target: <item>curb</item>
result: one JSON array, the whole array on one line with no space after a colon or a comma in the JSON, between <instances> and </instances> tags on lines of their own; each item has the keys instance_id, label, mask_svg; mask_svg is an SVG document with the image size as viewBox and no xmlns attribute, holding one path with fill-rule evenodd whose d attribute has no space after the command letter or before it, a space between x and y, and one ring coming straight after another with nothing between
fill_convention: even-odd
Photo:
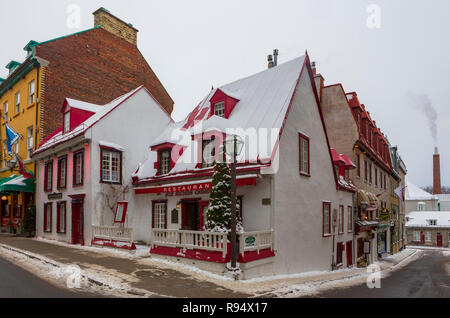
<instances>
[{"instance_id":1,"label":"curb","mask_svg":"<svg viewBox=\"0 0 450 318\"><path fill-rule=\"evenodd\" d=\"M48 258L44 259L37 256L33 253L29 252L19 249L0 243L0 248L1 248L20 254L24 255L29 258L33 259L60 269L65 265L62 264L55 261L49 260ZM90 277L86 274L81 273L82 277L90 283L97 285L97 286L110 288L112 290L116 289L114 287L98 280ZM147 291L143 292L135 289L131 289L129 290L125 290L126 293L132 295L144 297L149 293L148 297L154 296L155 294Z\"/></svg>"}]
</instances>

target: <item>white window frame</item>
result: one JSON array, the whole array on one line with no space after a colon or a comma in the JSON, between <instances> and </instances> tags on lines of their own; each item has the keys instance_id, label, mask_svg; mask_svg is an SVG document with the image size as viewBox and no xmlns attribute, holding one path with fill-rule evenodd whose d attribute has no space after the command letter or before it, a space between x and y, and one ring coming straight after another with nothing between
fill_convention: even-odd
<instances>
[{"instance_id":1,"label":"white window frame","mask_svg":"<svg viewBox=\"0 0 450 318\"><path fill-rule=\"evenodd\" d=\"M4 122L7 123L8 121L8 107L9 109L8 101L6 101L3 105L4 118Z\"/></svg>"},{"instance_id":2,"label":"white window frame","mask_svg":"<svg viewBox=\"0 0 450 318\"><path fill-rule=\"evenodd\" d=\"M429 225L432 226L436 226L437 224L437 220L435 219L429 219L431 220L427 220L429 221Z\"/></svg>"},{"instance_id":3,"label":"white window frame","mask_svg":"<svg viewBox=\"0 0 450 318\"><path fill-rule=\"evenodd\" d=\"M20 91L15 94L15 114L19 114L20 112Z\"/></svg>"},{"instance_id":4,"label":"white window frame","mask_svg":"<svg viewBox=\"0 0 450 318\"><path fill-rule=\"evenodd\" d=\"M349 206L347 208L348 221L347 219L347 231L348 233L352 233L353 231L353 207Z\"/></svg>"},{"instance_id":5,"label":"white window frame","mask_svg":"<svg viewBox=\"0 0 450 318\"><path fill-rule=\"evenodd\" d=\"M425 231L424 236L425 234L425 242L430 242L432 241L431 236L431 231Z\"/></svg>"},{"instance_id":6,"label":"white window frame","mask_svg":"<svg viewBox=\"0 0 450 318\"><path fill-rule=\"evenodd\" d=\"M66 112L64 115L64 133L66 133L70 131L70 112Z\"/></svg>"},{"instance_id":7,"label":"white window frame","mask_svg":"<svg viewBox=\"0 0 450 318\"><path fill-rule=\"evenodd\" d=\"M421 240L421 232L419 231L413 231L413 241L416 242L420 242Z\"/></svg>"},{"instance_id":8,"label":"white window frame","mask_svg":"<svg viewBox=\"0 0 450 318\"><path fill-rule=\"evenodd\" d=\"M215 161L215 141L216 140L213 139L209 140L202 140L202 167L205 168L214 167ZM207 149L211 149L211 151L206 151Z\"/></svg>"},{"instance_id":9,"label":"white window frame","mask_svg":"<svg viewBox=\"0 0 450 318\"><path fill-rule=\"evenodd\" d=\"M171 153L170 149L165 149L160 151L160 165L159 174L161 175L165 175L169 173L170 171Z\"/></svg>"},{"instance_id":10,"label":"white window frame","mask_svg":"<svg viewBox=\"0 0 450 318\"><path fill-rule=\"evenodd\" d=\"M343 234L344 232L344 225L345 213L345 209L343 205L339 206L338 226L338 234Z\"/></svg>"},{"instance_id":11,"label":"white window frame","mask_svg":"<svg viewBox=\"0 0 450 318\"><path fill-rule=\"evenodd\" d=\"M322 203L323 217L323 225L322 223L323 229L322 228L323 234L323 236L330 236L331 234L332 229L332 225L331 223L333 222L331 214L331 204L328 203L328 202L324 202ZM327 212L327 213L324 212L328 211ZM326 227L324 226L327 225Z\"/></svg>"},{"instance_id":12,"label":"white window frame","mask_svg":"<svg viewBox=\"0 0 450 318\"><path fill-rule=\"evenodd\" d=\"M35 127L31 126L27 128L27 155L28 159L30 158L33 151L34 141L33 132L34 134L34 128Z\"/></svg>"},{"instance_id":13,"label":"white window frame","mask_svg":"<svg viewBox=\"0 0 450 318\"><path fill-rule=\"evenodd\" d=\"M154 216L154 229L166 229L166 225L167 203L165 202L157 202L159 203L154 203L154 212L153 210Z\"/></svg>"},{"instance_id":14,"label":"white window frame","mask_svg":"<svg viewBox=\"0 0 450 318\"><path fill-rule=\"evenodd\" d=\"M117 184L121 183L122 164L121 159L121 152L107 149L102 149L101 153L102 157L101 162L101 170L102 182L113 183Z\"/></svg>"},{"instance_id":15,"label":"white window frame","mask_svg":"<svg viewBox=\"0 0 450 318\"><path fill-rule=\"evenodd\" d=\"M36 92L35 86L35 82L33 79L29 84L29 105L30 105L34 104L36 99L35 98L35 90Z\"/></svg>"},{"instance_id":16,"label":"white window frame","mask_svg":"<svg viewBox=\"0 0 450 318\"><path fill-rule=\"evenodd\" d=\"M225 116L225 102L221 102L214 104L214 115L224 118Z\"/></svg>"}]
</instances>

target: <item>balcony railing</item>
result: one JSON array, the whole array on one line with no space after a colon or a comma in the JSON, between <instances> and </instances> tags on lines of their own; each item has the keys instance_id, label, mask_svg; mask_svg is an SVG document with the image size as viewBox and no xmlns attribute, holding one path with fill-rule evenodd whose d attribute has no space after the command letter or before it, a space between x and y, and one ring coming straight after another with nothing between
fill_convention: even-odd
<instances>
[{"instance_id":1,"label":"balcony railing","mask_svg":"<svg viewBox=\"0 0 450 318\"><path fill-rule=\"evenodd\" d=\"M160 229L153 229L152 234L152 246L162 246L187 249L188 250L196 249L201 250L222 252L223 258L228 254L228 235L225 233L220 233L196 231L170 230ZM274 247L273 242L274 231L256 231L254 232L248 232L239 234L239 248L242 255L246 252L257 251L258 253L262 250L267 249L271 249L273 252Z\"/></svg>"},{"instance_id":2,"label":"balcony railing","mask_svg":"<svg viewBox=\"0 0 450 318\"><path fill-rule=\"evenodd\" d=\"M98 239L102 239L115 241L119 241L132 242L132 228L121 227L113 226L92 226L93 233L93 237Z\"/></svg>"}]
</instances>

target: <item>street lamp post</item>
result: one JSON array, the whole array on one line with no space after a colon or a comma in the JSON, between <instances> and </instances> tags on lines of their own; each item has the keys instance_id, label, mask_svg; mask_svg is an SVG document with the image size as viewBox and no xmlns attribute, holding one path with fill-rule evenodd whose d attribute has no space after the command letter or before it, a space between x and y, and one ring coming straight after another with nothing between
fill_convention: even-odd
<instances>
[{"instance_id":1,"label":"street lamp post","mask_svg":"<svg viewBox=\"0 0 450 318\"><path fill-rule=\"evenodd\" d=\"M232 217L231 224L231 268L235 270L237 263L237 220L236 201L237 203L236 195L236 191L237 187L236 182L236 157L240 154L242 150L243 144L242 140L238 139L238 136L234 135L232 140L229 140L225 142L228 147L226 147L226 153L231 156L231 212L232 210L231 219Z\"/></svg>"}]
</instances>

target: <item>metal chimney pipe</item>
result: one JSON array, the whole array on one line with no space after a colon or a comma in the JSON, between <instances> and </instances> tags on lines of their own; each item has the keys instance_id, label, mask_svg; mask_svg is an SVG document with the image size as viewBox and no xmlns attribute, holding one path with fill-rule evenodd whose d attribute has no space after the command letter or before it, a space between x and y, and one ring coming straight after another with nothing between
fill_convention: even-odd
<instances>
[{"instance_id":1,"label":"metal chimney pipe","mask_svg":"<svg viewBox=\"0 0 450 318\"><path fill-rule=\"evenodd\" d=\"M278 59L279 51L278 49L274 49L273 55L274 57L274 66L276 67L278 64Z\"/></svg>"},{"instance_id":2,"label":"metal chimney pipe","mask_svg":"<svg viewBox=\"0 0 450 318\"><path fill-rule=\"evenodd\" d=\"M269 69L273 68L274 64L273 60L273 56L272 55L268 55L268 67Z\"/></svg>"}]
</instances>

